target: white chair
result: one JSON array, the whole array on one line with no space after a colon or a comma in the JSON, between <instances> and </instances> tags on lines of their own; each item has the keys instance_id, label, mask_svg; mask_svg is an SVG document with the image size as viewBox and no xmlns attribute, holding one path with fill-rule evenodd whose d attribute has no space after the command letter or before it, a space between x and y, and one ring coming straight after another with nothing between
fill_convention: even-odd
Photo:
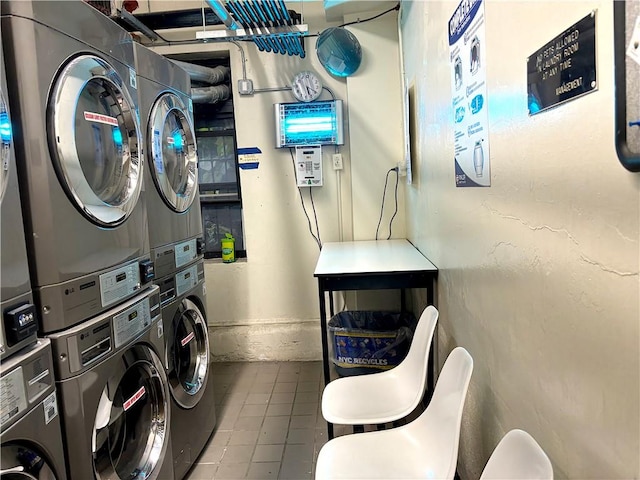
<instances>
[{"instance_id":1,"label":"white chair","mask_svg":"<svg viewBox=\"0 0 640 480\"><path fill-rule=\"evenodd\" d=\"M443 367L431 400L425 411L415 420L403 426L387 430L342 436L331 440L322 447L317 460L315 480L342 479L385 479L453 479L456 469L462 413L474 362L465 348L459 347L451 352Z\"/></svg>"},{"instance_id":2,"label":"white chair","mask_svg":"<svg viewBox=\"0 0 640 480\"><path fill-rule=\"evenodd\" d=\"M554 480L553 471L551 463L548 457L533 437L523 430L514 429L506 434L496 447L488 461L479 480Z\"/></svg>"},{"instance_id":3,"label":"white chair","mask_svg":"<svg viewBox=\"0 0 640 480\"><path fill-rule=\"evenodd\" d=\"M428 306L423 312L419 320L407 355L403 361L393 369L366 375L347 377L334 380L325 387L322 396L322 413L325 420L330 423L353 425L380 424L397 420L406 417L416 408L424 395L427 376L429 351L438 317L438 310L433 306Z\"/></svg>"}]
</instances>

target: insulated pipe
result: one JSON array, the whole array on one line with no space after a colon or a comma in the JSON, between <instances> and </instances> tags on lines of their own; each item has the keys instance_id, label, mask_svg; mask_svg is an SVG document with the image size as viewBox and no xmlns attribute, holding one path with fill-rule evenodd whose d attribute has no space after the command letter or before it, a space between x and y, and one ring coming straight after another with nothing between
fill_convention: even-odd
<instances>
[{"instance_id":1,"label":"insulated pipe","mask_svg":"<svg viewBox=\"0 0 640 480\"><path fill-rule=\"evenodd\" d=\"M217 85L217 86L198 88L191 88L191 96L193 103L206 103L215 104L226 100L230 98L230 94L231 92L229 86L225 85Z\"/></svg>"},{"instance_id":2,"label":"insulated pipe","mask_svg":"<svg viewBox=\"0 0 640 480\"><path fill-rule=\"evenodd\" d=\"M215 85L225 82L230 79L230 68L225 66L219 66L212 68L176 60L171 60L177 65L187 71L193 81Z\"/></svg>"}]
</instances>

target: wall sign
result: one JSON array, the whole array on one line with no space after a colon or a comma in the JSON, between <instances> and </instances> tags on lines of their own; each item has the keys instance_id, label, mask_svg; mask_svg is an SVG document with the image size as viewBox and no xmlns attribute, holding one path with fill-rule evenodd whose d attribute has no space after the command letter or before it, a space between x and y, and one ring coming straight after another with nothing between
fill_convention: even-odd
<instances>
[{"instance_id":1,"label":"wall sign","mask_svg":"<svg viewBox=\"0 0 640 480\"><path fill-rule=\"evenodd\" d=\"M486 46L484 0L461 0L448 23L454 120L455 177L456 187L487 187L491 185L489 154L489 136L488 123Z\"/></svg>"},{"instance_id":2,"label":"wall sign","mask_svg":"<svg viewBox=\"0 0 640 480\"><path fill-rule=\"evenodd\" d=\"M596 36L596 11L591 13L557 36L531 55L527 60L528 106L529 114L533 115L562 103L593 91L597 89L595 44Z\"/></svg>"}]
</instances>

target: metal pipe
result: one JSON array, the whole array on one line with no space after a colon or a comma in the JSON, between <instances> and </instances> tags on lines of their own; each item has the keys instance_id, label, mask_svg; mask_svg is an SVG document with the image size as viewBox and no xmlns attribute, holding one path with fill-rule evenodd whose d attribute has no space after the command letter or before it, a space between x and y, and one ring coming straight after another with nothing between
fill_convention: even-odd
<instances>
[{"instance_id":1,"label":"metal pipe","mask_svg":"<svg viewBox=\"0 0 640 480\"><path fill-rule=\"evenodd\" d=\"M231 91L228 85L218 85L213 87L195 88L191 88L191 96L193 103L209 103L213 104L228 100L231 94Z\"/></svg>"},{"instance_id":2,"label":"metal pipe","mask_svg":"<svg viewBox=\"0 0 640 480\"><path fill-rule=\"evenodd\" d=\"M220 0L205 0L211 8L216 14L223 23L230 29L234 30L238 28L238 26L233 19L224 5Z\"/></svg>"},{"instance_id":3,"label":"metal pipe","mask_svg":"<svg viewBox=\"0 0 640 480\"><path fill-rule=\"evenodd\" d=\"M213 68L203 66L176 60L172 60L172 62L179 66L189 73L192 81L216 85L224 82L230 79L230 68L225 66L217 66Z\"/></svg>"}]
</instances>

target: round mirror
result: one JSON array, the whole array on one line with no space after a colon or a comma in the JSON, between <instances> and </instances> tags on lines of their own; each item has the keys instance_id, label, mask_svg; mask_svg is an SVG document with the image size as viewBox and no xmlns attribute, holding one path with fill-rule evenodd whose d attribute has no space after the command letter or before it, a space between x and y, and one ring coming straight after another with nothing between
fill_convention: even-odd
<instances>
[{"instance_id":1,"label":"round mirror","mask_svg":"<svg viewBox=\"0 0 640 480\"><path fill-rule=\"evenodd\" d=\"M349 31L341 27L332 27L324 30L319 36L316 45L316 51L319 61L330 74L340 77L346 77L354 74L361 64L362 58L362 50L359 42L355 36Z\"/></svg>"}]
</instances>

